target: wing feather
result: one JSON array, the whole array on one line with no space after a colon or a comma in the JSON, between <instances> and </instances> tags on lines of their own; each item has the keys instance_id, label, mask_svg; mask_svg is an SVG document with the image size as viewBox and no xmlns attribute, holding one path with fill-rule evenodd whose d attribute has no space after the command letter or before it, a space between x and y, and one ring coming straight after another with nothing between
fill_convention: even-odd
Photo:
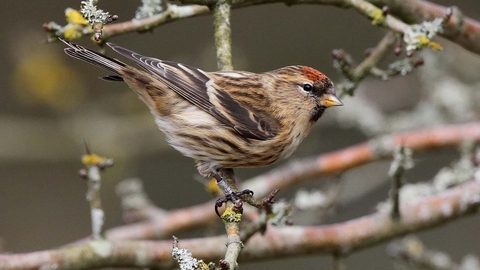
<instances>
[{"instance_id":1,"label":"wing feather","mask_svg":"<svg viewBox=\"0 0 480 270\"><path fill-rule=\"evenodd\" d=\"M279 125L278 121L265 111L245 102L239 102L234 98L224 89L222 89L215 84L210 76L200 69L177 63L144 56L119 46L111 43L106 43L115 51L131 59L164 83L175 92L199 108L207 112L224 124L231 127L236 130L238 134L247 139L264 140L270 139L277 135L279 131ZM224 76L228 76L228 73L218 73ZM243 77L250 73L242 73ZM232 75L232 79L240 79Z\"/></svg>"},{"instance_id":2,"label":"wing feather","mask_svg":"<svg viewBox=\"0 0 480 270\"><path fill-rule=\"evenodd\" d=\"M209 93L214 96L213 100L216 100L215 105L215 113L226 112L224 115L234 124L233 128L244 137L260 140L266 140L277 135L279 130L279 126L278 121L267 112L263 109L258 108L246 102L239 102L227 92L217 88L211 87L215 90L210 89Z\"/></svg>"}]
</instances>

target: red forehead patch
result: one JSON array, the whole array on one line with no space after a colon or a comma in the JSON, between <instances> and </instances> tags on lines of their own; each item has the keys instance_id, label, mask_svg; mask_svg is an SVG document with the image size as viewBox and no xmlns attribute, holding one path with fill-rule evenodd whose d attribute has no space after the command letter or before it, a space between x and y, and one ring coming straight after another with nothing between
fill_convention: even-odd
<instances>
[{"instance_id":1,"label":"red forehead patch","mask_svg":"<svg viewBox=\"0 0 480 270\"><path fill-rule=\"evenodd\" d=\"M322 79L326 77L324 74L312 68L304 66L303 68L302 66L302 70L305 76L312 81L317 81Z\"/></svg>"}]
</instances>

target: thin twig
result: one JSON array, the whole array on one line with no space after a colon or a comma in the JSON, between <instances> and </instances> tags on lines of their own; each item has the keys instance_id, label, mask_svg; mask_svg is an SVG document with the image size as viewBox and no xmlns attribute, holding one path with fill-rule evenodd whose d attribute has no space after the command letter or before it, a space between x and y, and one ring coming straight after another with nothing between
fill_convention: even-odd
<instances>
[{"instance_id":1,"label":"thin twig","mask_svg":"<svg viewBox=\"0 0 480 270\"><path fill-rule=\"evenodd\" d=\"M397 40L397 39L394 33L390 31L386 34L372 50L370 50L368 56L359 64L353 69L350 75L351 79L355 81L359 81L367 76L370 72L373 67L374 67L383 59L393 46Z\"/></svg>"},{"instance_id":2,"label":"thin twig","mask_svg":"<svg viewBox=\"0 0 480 270\"><path fill-rule=\"evenodd\" d=\"M333 269L336 270L345 270L347 269L346 262L346 255L337 253L333 255Z\"/></svg>"},{"instance_id":3,"label":"thin twig","mask_svg":"<svg viewBox=\"0 0 480 270\"><path fill-rule=\"evenodd\" d=\"M100 191L101 185L101 180L100 171L105 168L113 165L113 161L110 159L96 155L97 154L91 154L89 149L86 144L87 155L82 156L82 162L87 168L87 173L84 175L87 180L88 188L86 199L89 201L91 213L92 233L92 238L95 240L100 240L104 238L104 212L102 207Z\"/></svg>"},{"instance_id":4,"label":"thin twig","mask_svg":"<svg viewBox=\"0 0 480 270\"><path fill-rule=\"evenodd\" d=\"M214 33L218 70L233 70L231 46L231 37L230 16L231 4L229 0L218 0L214 7ZM227 234L227 238L225 258L221 262L222 269L229 269L231 270L238 269L237 259L241 251L244 246L240 238L239 225L242 217L243 211L242 205L234 205L238 203L236 202L227 201L225 211L221 216L224 223ZM222 176L224 180L233 190L235 193L237 190L233 170L224 170Z\"/></svg>"},{"instance_id":5,"label":"thin twig","mask_svg":"<svg viewBox=\"0 0 480 270\"><path fill-rule=\"evenodd\" d=\"M104 26L103 30L102 39L106 40L111 37L134 32L142 32L153 29L164 24L178 20L188 18L209 14L210 10L207 6L193 5L183 6L173 5L169 5L166 11L148 18L143 19L139 20L132 20L120 23L115 23Z\"/></svg>"},{"instance_id":6,"label":"thin twig","mask_svg":"<svg viewBox=\"0 0 480 270\"><path fill-rule=\"evenodd\" d=\"M101 184L100 169L96 166L90 166L88 169L88 184L87 199L90 204L91 215L92 231L92 239L99 240L103 238L104 230L104 213L101 202L100 190Z\"/></svg>"},{"instance_id":7,"label":"thin twig","mask_svg":"<svg viewBox=\"0 0 480 270\"><path fill-rule=\"evenodd\" d=\"M400 191L402 183L401 180L401 175L397 174L396 177L392 177L392 187L390 191L390 195L392 202L392 208L391 215L393 220L400 220L400 216L401 214L399 209L400 203L400 199L399 201L400 195Z\"/></svg>"},{"instance_id":8,"label":"thin twig","mask_svg":"<svg viewBox=\"0 0 480 270\"><path fill-rule=\"evenodd\" d=\"M335 50L333 53L334 61L336 61L338 69L347 77L349 83L347 87L341 85L339 94L340 98L347 94L353 96L356 85L369 74L376 75L376 65L380 63L384 59L388 52L393 46L396 43L397 39L394 33L390 31L386 34L374 48L370 50L368 56L359 64L353 68L353 61L349 55L342 50ZM384 77L385 73L381 76Z\"/></svg>"},{"instance_id":9,"label":"thin twig","mask_svg":"<svg viewBox=\"0 0 480 270\"><path fill-rule=\"evenodd\" d=\"M388 254L397 261L408 263L408 266L423 269L448 270L461 269L466 269L457 264L446 254L442 252L427 249L417 237L409 236L401 240L391 243L388 247Z\"/></svg>"},{"instance_id":10,"label":"thin twig","mask_svg":"<svg viewBox=\"0 0 480 270\"><path fill-rule=\"evenodd\" d=\"M224 221L225 227L227 234L227 244L226 242L227 249L224 257L224 261L228 263L228 269L233 270L238 268L237 258L238 260L241 250L245 247L240 238L239 226L241 219L241 214L228 212L228 208L227 211L221 216Z\"/></svg>"},{"instance_id":11,"label":"thin twig","mask_svg":"<svg viewBox=\"0 0 480 270\"><path fill-rule=\"evenodd\" d=\"M400 191L402 184L402 178L405 171L413 166L413 162L411 157L412 151L403 145L398 145L395 150L394 157L389 170L388 174L392 181L392 187L390 191L390 196L392 203L392 209L391 213L392 219L398 221L400 218Z\"/></svg>"},{"instance_id":12,"label":"thin twig","mask_svg":"<svg viewBox=\"0 0 480 270\"><path fill-rule=\"evenodd\" d=\"M216 50L217 61L217 65L219 70L233 70L232 58L231 45L231 36L230 17L231 5L229 0L218 0L215 5L214 10L214 34Z\"/></svg>"},{"instance_id":13,"label":"thin twig","mask_svg":"<svg viewBox=\"0 0 480 270\"><path fill-rule=\"evenodd\" d=\"M221 216L222 220L223 220L227 236L226 249L225 255L224 259L220 262L222 269L226 269L231 270L238 269L238 265L237 260L240 253L244 246L240 238L240 230L239 226L242 218L243 210L242 205L239 206L235 203L231 201L227 201L226 205L226 209ZM233 170L221 170L222 177L233 190L234 192L238 191L235 181Z\"/></svg>"},{"instance_id":14,"label":"thin twig","mask_svg":"<svg viewBox=\"0 0 480 270\"><path fill-rule=\"evenodd\" d=\"M396 32L402 33L407 30L409 26L405 23L389 14L385 14L385 12L380 8L367 1L363 0L345 0L345 3L352 6L359 12L372 20L372 24L377 25L385 26L390 29Z\"/></svg>"}]
</instances>

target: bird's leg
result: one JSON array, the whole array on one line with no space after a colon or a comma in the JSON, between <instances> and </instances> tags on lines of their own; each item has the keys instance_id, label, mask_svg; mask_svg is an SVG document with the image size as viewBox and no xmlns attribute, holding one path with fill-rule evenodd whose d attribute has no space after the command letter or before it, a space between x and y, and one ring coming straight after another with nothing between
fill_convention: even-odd
<instances>
[{"instance_id":1,"label":"bird's leg","mask_svg":"<svg viewBox=\"0 0 480 270\"><path fill-rule=\"evenodd\" d=\"M226 195L218 199L215 204L215 211L219 217L218 208L228 201L232 201L237 209L242 212L243 200L242 202L241 197L247 195L252 196L254 192L248 189L242 191L238 191L235 182L234 174L232 169L227 169L219 171L212 174L216 180L218 186L222 191ZM222 176L218 174L219 172Z\"/></svg>"}]
</instances>

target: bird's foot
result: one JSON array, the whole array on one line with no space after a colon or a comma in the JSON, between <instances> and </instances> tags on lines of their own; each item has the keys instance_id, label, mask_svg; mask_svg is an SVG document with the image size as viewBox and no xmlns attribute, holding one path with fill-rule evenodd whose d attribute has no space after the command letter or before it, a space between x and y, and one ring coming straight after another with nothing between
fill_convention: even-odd
<instances>
[{"instance_id":1,"label":"bird's foot","mask_svg":"<svg viewBox=\"0 0 480 270\"><path fill-rule=\"evenodd\" d=\"M220 217L221 216L218 210L218 208L228 201L232 201L234 203L234 207L239 210L240 213L244 212L243 211L243 204L242 197L249 196L253 196L254 192L252 190L246 189L245 190L236 192L232 192L223 197L222 197L218 199L217 200L215 204L215 210L216 214Z\"/></svg>"}]
</instances>

